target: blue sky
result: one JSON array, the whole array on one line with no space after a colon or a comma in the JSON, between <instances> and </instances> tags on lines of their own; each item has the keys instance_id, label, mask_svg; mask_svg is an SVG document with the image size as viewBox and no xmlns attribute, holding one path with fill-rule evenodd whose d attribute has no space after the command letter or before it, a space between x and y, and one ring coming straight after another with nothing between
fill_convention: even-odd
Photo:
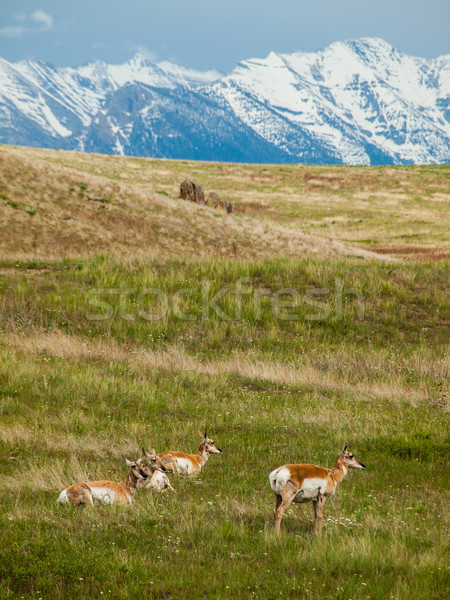
<instances>
[{"instance_id":1,"label":"blue sky","mask_svg":"<svg viewBox=\"0 0 450 600\"><path fill-rule=\"evenodd\" d=\"M139 50L154 60L171 60L185 66L200 69L216 68L224 72L230 71L236 63L245 58L266 56L269 51L288 52L299 50L314 51L338 40L365 37L382 37L401 51L418 56L433 57L450 53L450 38L448 31L450 20L450 2L446 0L339 0L164 0L65 0L15 0L10 3L2 2L0 8L0 56L13 61L33 55L60 66L77 65L98 58L111 63L123 63Z\"/></svg>"}]
</instances>

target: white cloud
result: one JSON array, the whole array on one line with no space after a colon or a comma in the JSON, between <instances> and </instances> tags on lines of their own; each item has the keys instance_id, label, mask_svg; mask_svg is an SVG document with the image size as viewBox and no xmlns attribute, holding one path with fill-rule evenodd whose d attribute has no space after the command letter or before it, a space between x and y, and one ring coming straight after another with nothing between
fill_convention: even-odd
<instances>
[{"instance_id":1,"label":"white cloud","mask_svg":"<svg viewBox=\"0 0 450 600\"><path fill-rule=\"evenodd\" d=\"M41 24L45 30L51 29L53 26L53 17L41 9L39 9L34 12L31 16L32 19Z\"/></svg>"},{"instance_id":2,"label":"white cloud","mask_svg":"<svg viewBox=\"0 0 450 600\"><path fill-rule=\"evenodd\" d=\"M47 13L44 10L40 9L29 15L23 12L18 13L13 16L15 20L23 23L27 21L31 24L27 26L23 25L10 25L0 28L0 37L15 38L21 38L28 33L49 31L53 26L54 21L52 16Z\"/></svg>"},{"instance_id":3,"label":"white cloud","mask_svg":"<svg viewBox=\"0 0 450 600\"><path fill-rule=\"evenodd\" d=\"M19 38L21 38L23 35L28 29L28 28L21 26L5 26L0 29L0 37Z\"/></svg>"}]
</instances>

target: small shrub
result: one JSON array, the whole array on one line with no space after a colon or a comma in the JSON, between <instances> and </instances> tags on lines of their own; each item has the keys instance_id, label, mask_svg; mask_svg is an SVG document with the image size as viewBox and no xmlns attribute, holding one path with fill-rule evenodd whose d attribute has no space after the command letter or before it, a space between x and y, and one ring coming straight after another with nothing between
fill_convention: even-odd
<instances>
[{"instance_id":1,"label":"small shrub","mask_svg":"<svg viewBox=\"0 0 450 600\"><path fill-rule=\"evenodd\" d=\"M167 197L170 195L165 191L163 190L156 190L156 193L163 195Z\"/></svg>"},{"instance_id":2,"label":"small shrub","mask_svg":"<svg viewBox=\"0 0 450 600\"><path fill-rule=\"evenodd\" d=\"M6 195L2 193L0 193L0 198L5 200L9 200L9 197Z\"/></svg>"},{"instance_id":3,"label":"small shrub","mask_svg":"<svg viewBox=\"0 0 450 600\"><path fill-rule=\"evenodd\" d=\"M81 188L79 189L83 191L87 190L87 185L83 183L81 183L79 187Z\"/></svg>"},{"instance_id":4,"label":"small shrub","mask_svg":"<svg viewBox=\"0 0 450 600\"><path fill-rule=\"evenodd\" d=\"M29 205L26 205L25 208L25 212L31 216L34 216L36 214L36 210L33 206Z\"/></svg>"}]
</instances>

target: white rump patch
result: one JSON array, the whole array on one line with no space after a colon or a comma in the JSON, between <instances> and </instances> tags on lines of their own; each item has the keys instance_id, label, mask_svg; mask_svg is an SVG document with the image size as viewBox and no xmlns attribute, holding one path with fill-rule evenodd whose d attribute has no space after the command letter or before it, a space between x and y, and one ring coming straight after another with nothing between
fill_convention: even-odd
<instances>
[{"instance_id":1,"label":"white rump patch","mask_svg":"<svg viewBox=\"0 0 450 600\"><path fill-rule=\"evenodd\" d=\"M68 494L67 493L66 489L64 489L60 494L59 498L58 498L57 502L61 504L68 504L69 502Z\"/></svg>"},{"instance_id":2,"label":"white rump patch","mask_svg":"<svg viewBox=\"0 0 450 600\"><path fill-rule=\"evenodd\" d=\"M279 494L281 490L286 484L290 478L291 474L290 470L285 465L276 469L270 473L269 478L271 487L273 491L277 494Z\"/></svg>"}]
</instances>

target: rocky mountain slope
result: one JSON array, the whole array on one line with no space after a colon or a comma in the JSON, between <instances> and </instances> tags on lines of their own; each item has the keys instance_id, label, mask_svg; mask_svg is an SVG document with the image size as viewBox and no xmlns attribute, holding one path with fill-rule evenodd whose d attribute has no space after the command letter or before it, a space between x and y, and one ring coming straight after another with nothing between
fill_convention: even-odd
<instances>
[{"instance_id":1,"label":"rocky mountain slope","mask_svg":"<svg viewBox=\"0 0 450 600\"><path fill-rule=\"evenodd\" d=\"M338 42L321 51L313 53L269 54L266 58L242 61L228 76L212 71L201 73L166 62L155 64L138 55L124 65L108 65L98 61L76 68L57 68L35 58L11 64L0 58L0 143L126 155L242 162L381 164L414 164L448 162L450 157L450 55L428 60L403 54L381 39L362 39L356 41Z\"/></svg>"}]
</instances>

